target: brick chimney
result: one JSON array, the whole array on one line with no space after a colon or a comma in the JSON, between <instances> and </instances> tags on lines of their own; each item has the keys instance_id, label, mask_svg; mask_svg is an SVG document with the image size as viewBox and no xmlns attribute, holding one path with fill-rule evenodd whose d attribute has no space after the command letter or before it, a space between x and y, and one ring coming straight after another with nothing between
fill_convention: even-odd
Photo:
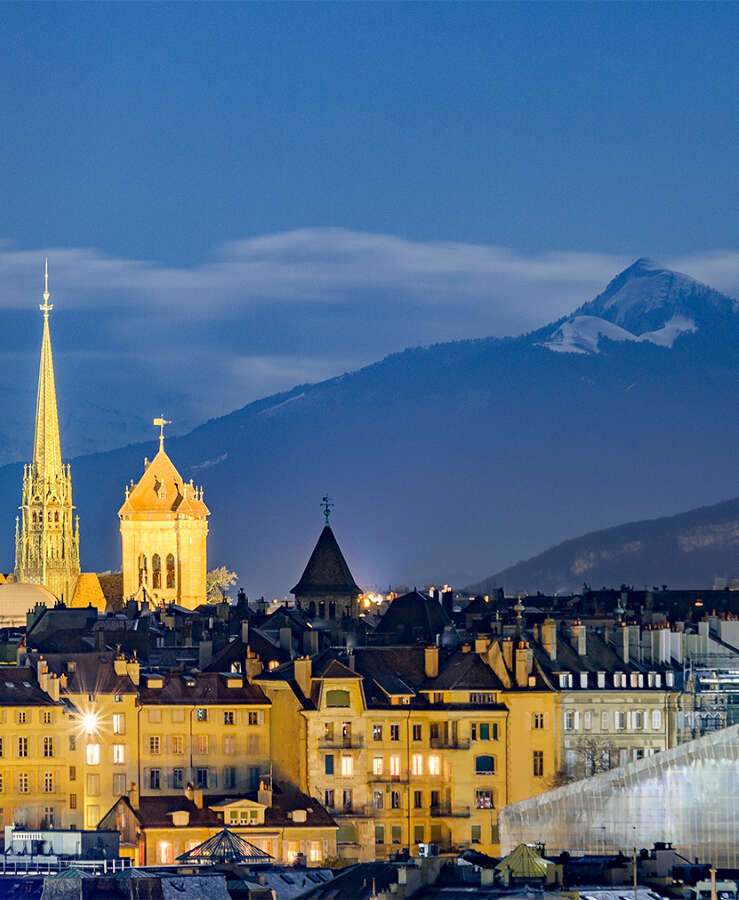
<instances>
[{"instance_id":1,"label":"brick chimney","mask_svg":"<svg viewBox=\"0 0 739 900\"><path fill-rule=\"evenodd\" d=\"M528 643L524 641L519 641L515 651L515 680L517 687L522 688L528 687L528 678L533 668L533 652Z\"/></svg>"},{"instance_id":2,"label":"brick chimney","mask_svg":"<svg viewBox=\"0 0 739 900\"><path fill-rule=\"evenodd\" d=\"M548 618L542 623L541 634L541 641L542 645L552 661L556 661L557 657L557 624L555 620Z\"/></svg>"},{"instance_id":3,"label":"brick chimney","mask_svg":"<svg viewBox=\"0 0 739 900\"><path fill-rule=\"evenodd\" d=\"M294 663L294 671L295 679L302 693L309 699L311 692L312 664L312 660L309 656L297 657Z\"/></svg>"},{"instance_id":4,"label":"brick chimney","mask_svg":"<svg viewBox=\"0 0 739 900\"><path fill-rule=\"evenodd\" d=\"M439 671L439 648L432 645L426 647L424 659L425 665L425 674L427 678L434 678L438 677Z\"/></svg>"}]
</instances>

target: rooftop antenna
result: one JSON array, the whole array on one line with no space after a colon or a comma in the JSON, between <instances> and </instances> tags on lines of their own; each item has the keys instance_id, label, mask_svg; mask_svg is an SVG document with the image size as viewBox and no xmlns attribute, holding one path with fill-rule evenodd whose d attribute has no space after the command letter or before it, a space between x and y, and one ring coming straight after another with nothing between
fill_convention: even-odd
<instances>
[{"instance_id":1,"label":"rooftop antenna","mask_svg":"<svg viewBox=\"0 0 739 900\"><path fill-rule=\"evenodd\" d=\"M160 446L159 448L162 452L164 441L164 427L167 425L172 424L171 420L166 420L162 414L160 417L153 419L153 425L160 427L160 433L159 438Z\"/></svg>"},{"instance_id":2,"label":"rooftop antenna","mask_svg":"<svg viewBox=\"0 0 739 900\"><path fill-rule=\"evenodd\" d=\"M321 505L323 509L323 514L325 518L325 526L329 526L329 519L331 514L331 510L334 506L332 499L327 495L323 497L322 496Z\"/></svg>"}]
</instances>

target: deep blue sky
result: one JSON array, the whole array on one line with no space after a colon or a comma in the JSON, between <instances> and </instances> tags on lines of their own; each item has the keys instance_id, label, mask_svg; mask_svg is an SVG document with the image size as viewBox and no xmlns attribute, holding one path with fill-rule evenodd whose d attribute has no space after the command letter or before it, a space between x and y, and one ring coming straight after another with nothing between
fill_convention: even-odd
<instances>
[{"instance_id":1,"label":"deep blue sky","mask_svg":"<svg viewBox=\"0 0 739 900\"><path fill-rule=\"evenodd\" d=\"M726 246L739 229L736 153L739 144L737 4L330 4L23 4L0 8L0 187L3 236L22 246L93 246L116 254L189 266L224 241L305 226L335 226L418 238L484 242L526 251L585 250L662 255Z\"/></svg>"},{"instance_id":2,"label":"deep blue sky","mask_svg":"<svg viewBox=\"0 0 739 900\"><path fill-rule=\"evenodd\" d=\"M739 7L735 4L426 4L0 3L0 323L6 350L0 362L0 460L28 457L40 327L37 305L43 256L49 254L55 310L53 327L67 455L149 434L151 417L163 410L179 430L293 384L329 377L417 343L520 332L554 319L589 299L636 256L650 255L736 295L739 288L737 148L739 144Z\"/></svg>"}]
</instances>

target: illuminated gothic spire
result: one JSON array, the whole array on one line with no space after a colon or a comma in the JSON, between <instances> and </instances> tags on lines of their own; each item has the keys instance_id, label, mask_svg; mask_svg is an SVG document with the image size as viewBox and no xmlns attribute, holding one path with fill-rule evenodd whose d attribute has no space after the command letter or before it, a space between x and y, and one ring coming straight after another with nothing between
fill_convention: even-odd
<instances>
[{"instance_id":1,"label":"illuminated gothic spire","mask_svg":"<svg viewBox=\"0 0 739 900\"><path fill-rule=\"evenodd\" d=\"M49 303L50 295L48 288L48 259L45 266L45 286L43 295L44 303L39 307L44 316L43 333L38 383L33 458L33 466L38 477L54 477L62 474L62 466L55 383L49 324L49 314L54 305Z\"/></svg>"}]
</instances>

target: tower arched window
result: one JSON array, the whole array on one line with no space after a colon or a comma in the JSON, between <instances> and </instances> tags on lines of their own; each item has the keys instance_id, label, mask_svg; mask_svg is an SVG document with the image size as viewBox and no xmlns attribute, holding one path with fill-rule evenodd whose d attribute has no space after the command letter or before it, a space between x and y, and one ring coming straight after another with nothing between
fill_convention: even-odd
<instances>
[{"instance_id":1,"label":"tower arched window","mask_svg":"<svg viewBox=\"0 0 739 900\"><path fill-rule=\"evenodd\" d=\"M162 584L161 573L161 558L159 554L154 554L152 558L152 588L161 588Z\"/></svg>"},{"instance_id":2,"label":"tower arched window","mask_svg":"<svg viewBox=\"0 0 739 900\"><path fill-rule=\"evenodd\" d=\"M166 562L166 588L175 588L175 560L174 555L170 553L167 555Z\"/></svg>"},{"instance_id":3,"label":"tower arched window","mask_svg":"<svg viewBox=\"0 0 739 900\"><path fill-rule=\"evenodd\" d=\"M54 513L54 519L55 523L58 523L59 521L59 513L60 512L56 511Z\"/></svg>"},{"instance_id":4,"label":"tower arched window","mask_svg":"<svg viewBox=\"0 0 739 900\"><path fill-rule=\"evenodd\" d=\"M147 580L147 560L145 554L140 554L138 562L139 576L139 585L145 584Z\"/></svg>"}]
</instances>

